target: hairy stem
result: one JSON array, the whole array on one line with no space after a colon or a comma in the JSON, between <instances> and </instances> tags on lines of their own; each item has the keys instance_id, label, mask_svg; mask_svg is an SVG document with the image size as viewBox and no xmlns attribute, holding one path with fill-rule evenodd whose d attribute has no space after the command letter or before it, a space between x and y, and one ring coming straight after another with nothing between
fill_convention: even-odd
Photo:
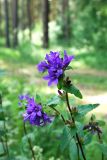
<instances>
[{"instance_id":1,"label":"hairy stem","mask_svg":"<svg viewBox=\"0 0 107 160\"><path fill-rule=\"evenodd\" d=\"M73 122L75 123L75 120L72 114L72 112L69 102L68 93L66 91L66 98L67 106L71 116ZM78 142L78 144L80 148L82 155L84 160L86 160L86 159L83 149L82 145L80 141L78 133L76 133L76 138Z\"/></svg>"},{"instance_id":2,"label":"hairy stem","mask_svg":"<svg viewBox=\"0 0 107 160\"><path fill-rule=\"evenodd\" d=\"M33 160L36 160L35 156L32 145L31 140L27 135L27 130L24 122L23 126L25 135L27 136L28 143L32 154Z\"/></svg>"}]
</instances>

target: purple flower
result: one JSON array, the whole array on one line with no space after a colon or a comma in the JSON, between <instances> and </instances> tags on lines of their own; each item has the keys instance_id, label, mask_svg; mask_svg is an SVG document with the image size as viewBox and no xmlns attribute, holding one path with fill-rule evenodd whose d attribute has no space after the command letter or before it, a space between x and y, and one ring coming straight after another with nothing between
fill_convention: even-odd
<instances>
[{"instance_id":1,"label":"purple flower","mask_svg":"<svg viewBox=\"0 0 107 160\"><path fill-rule=\"evenodd\" d=\"M47 123L51 123L52 121L52 117L46 114L43 110L42 105L36 103L33 97L32 98L27 95L28 96L24 95L24 99L23 100L27 101L26 102L26 110L24 114L23 115L24 121L29 121L31 125L42 126L46 125ZM22 97L20 100L20 95L19 97L20 101L21 99L20 106L22 102Z\"/></svg>"},{"instance_id":2,"label":"purple flower","mask_svg":"<svg viewBox=\"0 0 107 160\"><path fill-rule=\"evenodd\" d=\"M25 96L24 98L24 95L19 95L19 100L24 100Z\"/></svg>"},{"instance_id":3,"label":"purple flower","mask_svg":"<svg viewBox=\"0 0 107 160\"><path fill-rule=\"evenodd\" d=\"M60 54L61 53L57 52L50 51L50 54L46 54L45 61L40 62L37 67L40 72L44 72L47 71L48 73L48 75L44 76L43 79L48 80L48 84L49 86L53 84L57 84L56 85L58 84L58 80L63 74L65 70L73 59L74 59L74 56L68 56L65 50L64 53L64 57L62 58L61 59Z\"/></svg>"},{"instance_id":4,"label":"purple flower","mask_svg":"<svg viewBox=\"0 0 107 160\"><path fill-rule=\"evenodd\" d=\"M25 95L19 95L19 99L20 101L27 100L29 99L29 95L27 94Z\"/></svg>"}]
</instances>

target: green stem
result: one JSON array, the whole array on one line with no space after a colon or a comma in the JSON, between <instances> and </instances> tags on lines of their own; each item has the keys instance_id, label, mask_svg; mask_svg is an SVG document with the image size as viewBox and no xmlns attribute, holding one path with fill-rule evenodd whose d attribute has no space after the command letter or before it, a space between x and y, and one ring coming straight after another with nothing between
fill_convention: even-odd
<instances>
[{"instance_id":1,"label":"green stem","mask_svg":"<svg viewBox=\"0 0 107 160\"><path fill-rule=\"evenodd\" d=\"M23 124L24 132L27 137L28 143L32 154L33 160L36 160L35 156L32 145L30 138L27 136L27 131L25 124L26 123Z\"/></svg>"},{"instance_id":2,"label":"green stem","mask_svg":"<svg viewBox=\"0 0 107 160\"><path fill-rule=\"evenodd\" d=\"M86 159L83 149L82 145L79 138L78 134L76 132L76 136L80 149L84 160L86 160Z\"/></svg>"},{"instance_id":3,"label":"green stem","mask_svg":"<svg viewBox=\"0 0 107 160\"><path fill-rule=\"evenodd\" d=\"M3 117L4 121L3 120L4 123L3 124L5 132L5 139L6 147L6 151L8 159L10 159L8 145L7 141L7 137L6 130L7 132L6 126L5 117L2 105L2 97L0 93L0 101L2 112Z\"/></svg>"},{"instance_id":4,"label":"green stem","mask_svg":"<svg viewBox=\"0 0 107 160\"><path fill-rule=\"evenodd\" d=\"M68 93L66 91L66 98L67 106L71 116L73 122L75 122L74 118L72 114L72 111L70 106L68 97Z\"/></svg>"},{"instance_id":5,"label":"green stem","mask_svg":"<svg viewBox=\"0 0 107 160\"><path fill-rule=\"evenodd\" d=\"M50 108L52 109L59 115L60 115L64 123L66 122L64 117L56 108L52 107Z\"/></svg>"},{"instance_id":6,"label":"green stem","mask_svg":"<svg viewBox=\"0 0 107 160\"><path fill-rule=\"evenodd\" d=\"M75 123L75 120L72 114L72 112L69 102L68 93L66 91L66 98L67 106L71 116L73 122ZM83 149L82 145L80 141L78 133L76 133L76 138L78 142L78 144L80 148L82 155L84 160L86 160L86 159Z\"/></svg>"}]
</instances>

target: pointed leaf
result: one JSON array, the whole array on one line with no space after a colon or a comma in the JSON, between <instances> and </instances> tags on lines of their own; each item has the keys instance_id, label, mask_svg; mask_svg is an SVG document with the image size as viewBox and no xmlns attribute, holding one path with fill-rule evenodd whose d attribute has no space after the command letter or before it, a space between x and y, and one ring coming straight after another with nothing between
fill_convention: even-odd
<instances>
[{"instance_id":1,"label":"pointed leaf","mask_svg":"<svg viewBox=\"0 0 107 160\"><path fill-rule=\"evenodd\" d=\"M100 105L98 104L85 104L87 105L82 105L78 106L78 109L77 107L79 115L82 116L86 115L86 114L94 109Z\"/></svg>"},{"instance_id":2,"label":"pointed leaf","mask_svg":"<svg viewBox=\"0 0 107 160\"><path fill-rule=\"evenodd\" d=\"M73 85L72 84L70 85L66 86L68 85L64 86L63 85L63 90L69 93L73 94L77 97L81 99L82 99L82 95L78 88L77 88Z\"/></svg>"},{"instance_id":3,"label":"pointed leaf","mask_svg":"<svg viewBox=\"0 0 107 160\"><path fill-rule=\"evenodd\" d=\"M59 96L55 96L51 98L47 103L48 106L55 106L61 103L62 101L62 100Z\"/></svg>"}]
</instances>

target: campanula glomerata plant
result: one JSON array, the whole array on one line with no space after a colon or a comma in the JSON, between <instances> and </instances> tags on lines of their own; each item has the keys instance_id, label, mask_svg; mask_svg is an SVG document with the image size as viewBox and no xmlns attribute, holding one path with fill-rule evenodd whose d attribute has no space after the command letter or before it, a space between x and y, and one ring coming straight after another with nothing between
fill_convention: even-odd
<instances>
[{"instance_id":1,"label":"campanula glomerata plant","mask_svg":"<svg viewBox=\"0 0 107 160\"><path fill-rule=\"evenodd\" d=\"M61 137L61 149L62 153L67 147L70 157L70 159L77 160L87 160L86 145L92 142L92 137L95 136L99 139L96 142L96 147L100 147L99 148L101 152L101 157L98 159L104 160L104 159L107 155L106 153L107 145L103 142L102 137L103 132L101 127L105 124L105 122L101 120L97 120L95 116L93 114L91 117L88 123L86 124L85 125L83 120L86 114L97 107L98 107L99 104L93 104L77 105L73 106L70 102L70 99L69 94L76 96L78 98L82 99L82 95L78 88L74 85L69 76L66 76L66 71L72 69L70 63L73 63L74 57L73 55L68 55L66 51L65 50L63 56L58 52L50 51L50 53L46 55L45 60L41 62L37 65L37 68L39 72L46 73L43 77L44 80L48 81L48 86L54 85L56 86L58 91L58 95L53 97L46 102L46 104L42 103L42 99L38 101L37 96L36 98L32 97L28 94L19 96L19 105L23 107L24 105L25 109L25 112L24 110L23 116L24 124L27 120L34 127L42 127L51 123L55 120L56 116L60 116L61 119L63 123L63 129ZM49 114L45 112L44 106L53 110L56 114L52 115ZM67 117L60 111L58 110L57 105L62 106L63 103L64 107L64 111L67 113ZM31 147L33 157L34 159L33 151Z\"/></svg>"}]
</instances>

